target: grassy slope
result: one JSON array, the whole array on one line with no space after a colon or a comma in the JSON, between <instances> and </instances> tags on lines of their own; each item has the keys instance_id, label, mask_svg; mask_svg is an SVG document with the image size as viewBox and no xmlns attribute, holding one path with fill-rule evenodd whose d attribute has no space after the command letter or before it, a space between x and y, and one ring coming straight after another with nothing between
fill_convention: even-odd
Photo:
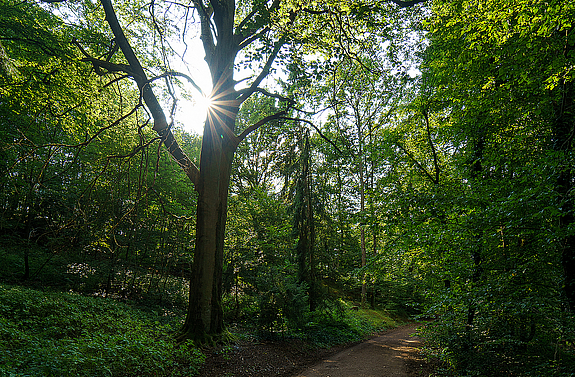
<instances>
[{"instance_id":1,"label":"grassy slope","mask_svg":"<svg viewBox=\"0 0 575 377\"><path fill-rule=\"evenodd\" d=\"M43 292L21 287L0 284L0 376L26 375L30 376L137 376L148 375L163 376L194 375L205 358L199 351L188 345L176 345L169 335L179 326L174 317L153 311L147 311L108 299L82 296L64 292Z\"/></svg>"}]
</instances>

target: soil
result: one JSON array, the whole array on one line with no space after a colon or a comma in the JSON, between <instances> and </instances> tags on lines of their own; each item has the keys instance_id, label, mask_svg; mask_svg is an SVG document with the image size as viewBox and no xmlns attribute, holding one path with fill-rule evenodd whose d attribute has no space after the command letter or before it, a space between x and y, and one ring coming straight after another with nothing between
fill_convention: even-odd
<instances>
[{"instance_id":1,"label":"soil","mask_svg":"<svg viewBox=\"0 0 575 377\"><path fill-rule=\"evenodd\" d=\"M336 347L329 349L319 349L311 347L305 342L293 340L275 341L239 341L230 346L215 348L208 354L206 363L200 372L201 377L252 377L269 376L300 377L387 376L426 377L434 375L435 365L427 362L420 353L421 339L409 335L416 331L417 324L411 324L383 332L362 343Z\"/></svg>"}]
</instances>

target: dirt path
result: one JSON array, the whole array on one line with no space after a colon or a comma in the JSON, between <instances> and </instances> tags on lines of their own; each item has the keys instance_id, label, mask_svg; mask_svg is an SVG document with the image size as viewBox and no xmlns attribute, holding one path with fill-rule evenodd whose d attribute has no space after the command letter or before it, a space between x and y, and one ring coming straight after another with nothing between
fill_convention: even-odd
<instances>
[{"instance_id":1,"label":"dirt path","mask_svg":"<svg viewBox=\"0 0 575 377\"><path fill-rule=\"evenodd\" d=\"M419 338L410 336L417 328L418 324L411 324L387 331L383 334L334 355L295 376L296 377L347 377L351 376L358 377L395 377L408 376L408 363L413 364L413 360L418 358L418 348L421 344Z\"/></svg>"}]
</instances>

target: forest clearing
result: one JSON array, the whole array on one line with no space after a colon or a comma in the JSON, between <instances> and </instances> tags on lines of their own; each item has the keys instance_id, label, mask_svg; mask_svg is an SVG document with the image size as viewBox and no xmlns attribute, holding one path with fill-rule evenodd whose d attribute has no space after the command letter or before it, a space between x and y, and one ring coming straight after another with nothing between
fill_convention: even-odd
<instances>
[{"instance_id":1,"label":"forest clearing","mask_svg":"<svg viewBox=\"0 0 575 377\"><path fill-rule=\"evenodd\" d=\"M344 375L354 370L368 375L393 364L398 375L471 376L575 376L575 2L554 0L0 0L0 376L216 376L312 375L323 367ZM361 350L380 362L354 364L333 353L344 350L350 358ZM410 329L421 323L414 339Z\"/></svg>"}]
</instances>

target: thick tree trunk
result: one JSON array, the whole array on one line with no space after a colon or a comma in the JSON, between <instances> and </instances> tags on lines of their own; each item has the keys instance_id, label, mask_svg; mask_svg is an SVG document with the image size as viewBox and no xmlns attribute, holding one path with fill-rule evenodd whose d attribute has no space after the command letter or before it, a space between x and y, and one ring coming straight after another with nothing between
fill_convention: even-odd
<instances>
[{"instance_id":1,"label":"thick tree trunk","mask_svg":"<svg viewBox=\"0 0 575 377\"><path fill-rule=\"evenodd\" d=\"M575 129L575 88L572 81L563 84L561 88L560 99L556 105L556 120L553 126L554 142L554 149L562 154L562 159L556 182L556 191L561 202L560 205L562 213L559 219L559 226L561 231L568 232L567 230L575 221L575 216L573 212L575 208L572 195L573 185L572 163L570 154L572 153L572 140ZM562 264L564 273L564 291L568 307L571 312L575 312L575 235L567 233L561 241Z\"/></svg>"},{"instance_id":2,"label":"thick tree trunk","mask_svg":"<svg viewBox=\"0 0 575 377\"><path fill-rule=\"evenodd\" d=\"M222 279L224 254L225 227L227 219L227 205L232 163L235 150L235 147L230 146L223 150L220 173L220 185L219 196L220 200L218 210L218 221L216 225L216 255L214 275L214 281L212 301L212 322L214 325L214 332L218 334L222 333L224 329L223 320L223 308L221 303L222 293Z\"/></svg>"},{"instance_id":3,"label":"thick tree trunk","mask_svg":"<svg viewBox=\"0 0 575 377\"><path fill-rule=\"evenodd\" d=\"M83 49L84 61L89 61L97 68L104 68L109 71L122 71L134 78L137 83L144 101L154 120L154 129L162 139L167 149L193 183L198 194L195 248L190 285L189 305L187 317L179 339L192 339L203 343L223 332L223 312L221 303L223 255L228 193L232 160L238 144L245 136L269 120L265 118L243 131L240 136L235 136L235 122L239 107L257 88L270 69L284 40L279 40L262 71L249 88L240 96L234 88L233 71L236 54L258 37L258 29L250 30L243 21L240 34L234 34L235 2L231 0L206 2L198 0L191 0L201 21L201 39L204 45L205 59L210 69L213 86L211 98L212 102L205 124L199 170L181 149L168 124L166 117L141 64L128 41L114 11L111 0L100 0L106 15L106 19L124 56L129 64L120 65L92 57ZM277 8L280 2L274 2L273 8Z\"/></svg>"},{"instance_id":4,"label":"thick tree trunk","mask_svg":"<svg viewBox=\"0 0 575 377\"><path fill-rule=\"evenodd\" d=\"M224 329L223 322L223 309L221 304L222 290L221 291L225 229L225 225L227 217L227 202L232 160L235 150L235 144L226 142L227 137L222 137L221 129L223 125L215 125L213 120L208 120L205 127L200 164L200 181L197 188L199 193L197 209L197 217L194 258L190 284L189 303L187 317L180 339L191 339L202 342L222 333Z\"/></svg>"}]
</instances>

